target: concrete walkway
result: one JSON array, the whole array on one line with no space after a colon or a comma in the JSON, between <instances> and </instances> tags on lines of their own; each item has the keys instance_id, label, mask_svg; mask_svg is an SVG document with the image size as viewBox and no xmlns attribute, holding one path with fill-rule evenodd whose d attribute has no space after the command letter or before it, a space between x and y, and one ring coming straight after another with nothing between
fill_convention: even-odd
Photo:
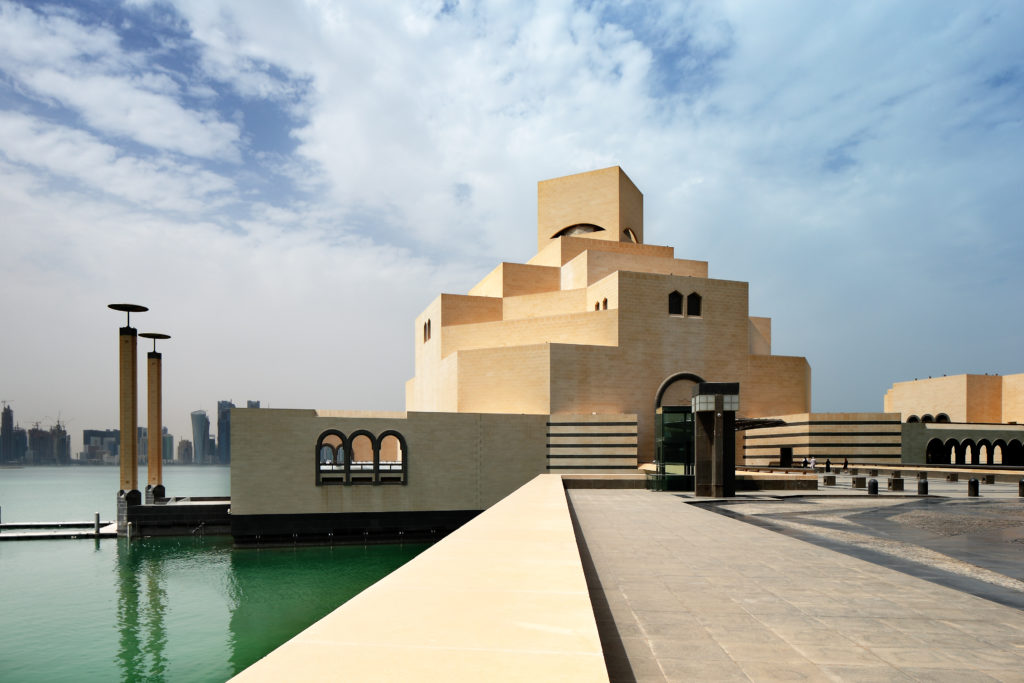
<instances>
[{"instance_id":1,"label":"concrete walkway","mask_svg":"<svg viewBox=\"0 0 1024 683\"><path fill-rule=\"evenodd\" d=\"M567 491L581 533L580 547L611 681L833 680L850 681L1024 681L1024 612L689 505L673 494L631 490L575 490Z\"/></svg>"},{"instance_id":2,"label":"concrete walkway","mask_svg":"<svg viewBox=\"0 0 1024 683\"><path fill-rule=\"evenodd\" d=\"M561 681L607 681L603 655L560 475L541 475L302 632L233 679L248 682L315 681L445 681L527 681L533 683Z\"/></svg>"}]
</instances>

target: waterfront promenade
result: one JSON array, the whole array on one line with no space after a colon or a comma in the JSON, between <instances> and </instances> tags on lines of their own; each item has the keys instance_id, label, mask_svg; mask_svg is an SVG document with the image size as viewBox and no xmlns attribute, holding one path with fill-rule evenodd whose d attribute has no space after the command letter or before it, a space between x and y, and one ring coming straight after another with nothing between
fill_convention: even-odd
<instances>
[{"instance_id":1,"label":"waterfront promenade","mask_svg":"<svg viewBox=\"0 0 1024 683\"><path fill-rule=\"evenodd\" d=\"M612 681L745 681L810 680L865 681L1024 681L1024 611L997 603L688 504L678 496L637 491L572 490L568 492L584 539L583 555ZM860 500L873 504L886 499L864 495Z\"/></svg>"},{"instance_id":2,"label":"waterfront promenade","mask_svg":"<svg viewBox=\"0 0 1024 683\"><path fill-rule=\"evenodd\" d=\"M674 681L679 680L1024 681L1024 611L974 594L886 566L886 556L897 566L903 550L874 553L872 562L695 505L693 496L641 490L563 489L559 475L542 475L238 676L238 680L471 680ZM839 488L820 490L814 498L826 537L843 527L841 509L871 509L931 499L885 494L878 497ZM1024 595L1018 579L951 558L946 571L990 586L1010 604ZM812 498L765 492L737 497L735 505L752 519L777 505L794 505ZM1016 515L1022 509L1014 485L983 486L984 501L1002 501ZM966 500L966 484L934 483L936 491ZM931 567L942 554L928 550L912 560ZM574 514L580 543L572 532Z\"/></svg>"}]
</instances>

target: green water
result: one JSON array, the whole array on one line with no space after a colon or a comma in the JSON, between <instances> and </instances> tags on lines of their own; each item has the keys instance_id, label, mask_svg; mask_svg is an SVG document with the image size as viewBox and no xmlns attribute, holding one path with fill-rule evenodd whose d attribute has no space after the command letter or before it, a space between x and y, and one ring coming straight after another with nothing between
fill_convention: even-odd
<instances>
[{"instance_id":1,"label":"green water","mask_svg":"<svg viewBox=\"0 0 1024 683\"><path fill-rule=\"evenodd\" d=\"M0 681L224 681L425 549L425 544L355 547L234 550L228 537L148 538L128 542L123 539L0 542ZM42 499L49 501L43 521L90 518L94 501L87 495L94 476L100 498L110 496L107 477L117 481L115 468L98 468L107 478L78 468L26 468L22 470L0 470L0 504L5 522L42 520L22 517ZM182 467L181 483L192 476L192 489L208 487L198 495L226 495L224 470ZM58 490L75 488L76 496L56 496Z\"/></svg>"}]
</instances>

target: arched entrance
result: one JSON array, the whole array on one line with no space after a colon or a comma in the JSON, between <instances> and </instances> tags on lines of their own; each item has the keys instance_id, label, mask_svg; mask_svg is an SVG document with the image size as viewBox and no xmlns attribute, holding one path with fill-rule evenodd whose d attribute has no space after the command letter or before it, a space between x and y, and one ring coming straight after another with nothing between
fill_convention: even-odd
<instances>
[{"instance_id":1,"label":"arched entrance","mask_svg":"<svg viewBox=\"0 0 1024 683\"><path fill-rule=\"evenodd\" d=\"M659 387L655 399L655 455L659 476L663 477L667 489L674 490L694 490L695 461L694 418L690 402L693 385L705 382L703 378L691 373L680 372L667 377Z\"/></svg>"}]
</instances>

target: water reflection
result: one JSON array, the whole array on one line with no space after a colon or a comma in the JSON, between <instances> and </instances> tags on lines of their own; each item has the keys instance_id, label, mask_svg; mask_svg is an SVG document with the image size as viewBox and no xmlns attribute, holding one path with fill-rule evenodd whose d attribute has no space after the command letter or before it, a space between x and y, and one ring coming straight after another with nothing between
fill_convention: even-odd
<instances>
[{"instance_id":1,"label":"water reflection","mask_svg":"<svg viewBox=\"0 0 1024 683\"><path fill-rule=\"evenodd\" d=\"M212 678L218 674L208 673L217 668L217 639L224 643L223 616L226 611L222 591L212 588L206 596L199 591L204 585L217 584L227 570L226 555L230 553L230 540L213 541L179 538L145 538L130 542L123 538L116 541L116 566L118 650L115 658L123 681L161 681L167 679L190 680L196 663L168 655L168 641L177 640L177 653L205 646L208 658L200 670ZM221 680L227 676L226 651L220 656ZM173 626L174 638L169 637L169 623ZM173 591L169 590L169 583L178 587ZM195 628L182 628L187 623Z\"/></svg>"},{"instance_id":2,"label":"water reflection","mask_svg":"<svg viewBox=\"0 0 1024 683\"><path fill-rule=\"evenodd\" d=\"M374 582L419 554L428 544L233 550L230 537L117 539L115 563L117 650L112 659L122 681L222 681L241 671Z\"/></svg>"},{"instance_id":3,"label":"water reflection","mask_svg":"<svg viewBox=\"0 0 1024 683\"><path fill-rule=\"evenodd\" d=\"M163 648L167 638L151 635L151 629L155 627L158 634L165 634L163 622L164 611L162 605L153 614L153 605L163 599L165 591L159 587L159 562L146 562L147 548L142 544L134 544L124 539L118 539L116 558L117 567L118 603L117 615L119 639L117 659L123 681L148 680L162 680L165 667ZM157 665L151 667L146 655L152 656ZM152 596L154 586L158 588ZM145 592L142 586L145 578Z\"/></svg>"},{"instance_id":4,"label":"water reflection","mask_svg":"<svg viewBox=\"0 0 1024 683\"><path fill-rule=\"evenodd\" d=\"M231 607L231 665L235 672L241 671L373 583L422 552L429 544L408 544L400 545L351 546L236 550L231 555L228 590Z\"/></svg>"}]
</instances>

